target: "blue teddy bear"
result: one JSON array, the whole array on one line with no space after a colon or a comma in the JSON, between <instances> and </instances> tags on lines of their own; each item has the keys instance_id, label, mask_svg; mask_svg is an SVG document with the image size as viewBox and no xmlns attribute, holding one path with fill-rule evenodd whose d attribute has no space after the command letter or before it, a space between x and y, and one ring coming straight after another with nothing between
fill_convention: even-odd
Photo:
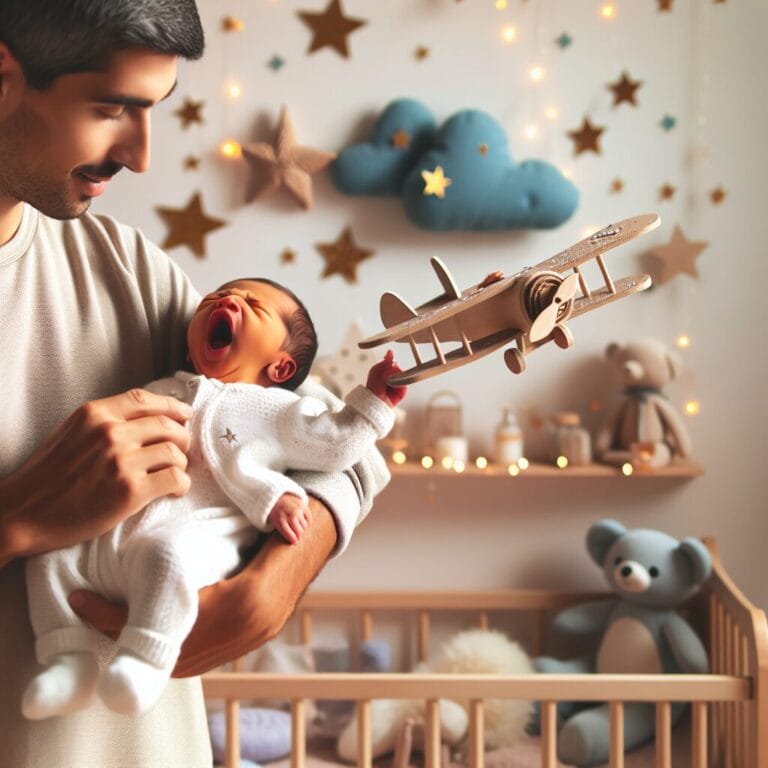
<instances>
[{"instance_id":1,"label":"blue teddy bear","mask_svg":"<svg viewBox=\"0 0 768 768\"><path fill-rule=\"evenodd\" d=\"M548 657L534 658L535 670L546 673L607 673L626 674L649 673L706 673L708 669L707 653L699 637L675 609L698 590L710 575L712 564L709 552L699 540L689 537L680 541L660 531L645 529L629 530L616 520L604 519L591 526L587 535L587 548L591 557L602 569L615 597L577 605L560 612L554 619L555 631L573 640L594 637L597 642L590 657L563 661ZM584 767L605 763L609 756L609 709L607 704L595 705L562 701L558 706L558 717L562 724L558 738L558 757L563 763ZM624 703L624 750L629 751L653 740L655 731L655 712L653 703ZM685 705L673 705L672 722L676 723L685 711ZM538 723L531 730L538 731Z\"/></svg>"}]
</instances>

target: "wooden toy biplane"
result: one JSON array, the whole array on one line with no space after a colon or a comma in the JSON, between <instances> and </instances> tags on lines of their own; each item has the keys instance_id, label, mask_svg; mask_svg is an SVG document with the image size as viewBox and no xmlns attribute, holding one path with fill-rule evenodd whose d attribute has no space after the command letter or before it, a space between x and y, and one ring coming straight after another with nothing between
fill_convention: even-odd
<instances>
[{"instance_id":1,"label":"wooden toy biplane","mask_svg":"<svg viewBox=\"0 0 768 768\"><path fill-rule=\"evenodd\" d=\"M380 315L386 330L359 342L361 349L392 342L402 342L410 345L416 365L391 377L388 382L393 385L409 384L467 364L511 343L503 355L507 366L513 373L521 373L526 367L525 355L550 341L565 349L573 344L573 336L565 321L650 287L651 277L643 274L612 280L603 258L604 253L657 227L661 220L657 214L646 214L623 220L602 229L551 258L508 277L494 272L478 284L463 291L459 290L445 265L437 257L430 260L444 291L439 296L415 308L395 293L385 292L380 299ZM590 290L581 266L593 260L598 265L604 284L595 290ZM418 344L431 344L436 356L425 361L418 348ZM458 341L458 346L446 352L443 345Z\"/></svg>"}]
</instances>

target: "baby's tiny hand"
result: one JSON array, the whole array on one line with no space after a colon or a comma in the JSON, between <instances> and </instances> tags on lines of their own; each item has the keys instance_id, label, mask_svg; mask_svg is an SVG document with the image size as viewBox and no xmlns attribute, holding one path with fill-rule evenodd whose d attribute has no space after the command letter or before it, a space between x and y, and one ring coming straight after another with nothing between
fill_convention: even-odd
<instances>
[{"instance_id":1,"label":"baby's tiny hand","mask_svg":"<svg viewBox=\"0 0 768 768\"><path fill-rule=\"evenodd\" d=\"M308 527L311 521L311 514L308 506L300 497L290 493L284 493L275 504L268 517L268 522L285 538L287 542L293 544L297 543L304 530Z\"/></svg>"},{"instance_id":2,"label":"baby's tiny hand","mask_svg":"<svg viewBox=\"0 0 768 768\"><path fill-rule=\"evenodd\" d=\"M402 370L394 360L393 351L387 350L384 359L372 366L369 372L366 387L383 401L392 407L398 404L406 395L407 386L391 386L387 383L389 378Z\"/></svg>"}]
</instances>

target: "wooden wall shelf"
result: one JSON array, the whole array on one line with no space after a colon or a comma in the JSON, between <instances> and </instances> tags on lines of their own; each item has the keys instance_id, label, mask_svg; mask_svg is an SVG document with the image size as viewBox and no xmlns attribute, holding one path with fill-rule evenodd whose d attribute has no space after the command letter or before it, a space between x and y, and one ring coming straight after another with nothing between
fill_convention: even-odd
<instances>
[{"instance_id":1,"label":"wooden wall shelf","mask_svg":"<svg viewBox=\"0 0 768 768\"><path fill-rule=\"evenodd\" d=\"M619 468L597 464L561 469L553 465L534 463L514 476L510 475L506 467L490 464L485 468L481 469L470 463L462 472L436 465L426 469L416 462L407 462L403 465L390 462L388 465L393 477L417 477L427 479L431 477L469 477L506 478L512 481L528 478L618 478L626 480L670 478L688 479L703 475L702 467L693 463L681 463L651 471L637 471L626 477Z\"/></svg>"}]
</instances>

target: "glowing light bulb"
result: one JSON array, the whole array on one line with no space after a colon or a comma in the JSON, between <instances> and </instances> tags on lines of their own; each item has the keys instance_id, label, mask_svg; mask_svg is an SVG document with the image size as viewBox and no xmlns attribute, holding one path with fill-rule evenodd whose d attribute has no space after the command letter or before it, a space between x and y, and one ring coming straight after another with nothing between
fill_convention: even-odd
<instances>
[{"instance_id":1,"label":"glowing light bulb","mask_svg":"<svg viewBox=\"0 0 768 768\"><path fill-rule=\"evenodd\" d=\"M615 18L616 12L616 8L612 3L607 3L602 6L600 11L601 15L604 19L611 19Z\"/></svg>"},{"instance_id":2,"label":"glowing light bulb","mask_svg":"<svg viewBox=\"0 0 768 768\"><path fill-rule=\"evenodd\" d=\"M685 411L687 415L694 416L700 414L700 402L693 400L686 402Z\"/></svg>"},{"instance_id":3,"label":"glowing light bulb","mask_svg":"<svg viewBox=\"0 0 768 768\"><path fill-rule=\"evenodd\" d=\"M512 477L519 475L520 471L520 467L516 464L512 464L508 466L508 472Z\"/></svg>"},{"instance_id":4,"label":"glowing light bulb","mask_svg":"<svg viewBox=\"0 0 768 768\"><path fill-rule=\"evenodd\" d=\"M488 460L482 456L478 456L475 461L476 467L480 469L485 469L488 465Z\"/></svg>"},{"instance_id":5,"label":"glowing light bulb","mask_svg":"<svg viewBox=\"0 0 768 768\"><path fill-rule=\"evenodd\" d=\"M500 11L504 10L506 9L508 4L506 0L496 0L495 3L495 8Z\"/></svg>"},{"instance_id":6,"label":"glowing light bulb","mask_svg":"<svg viewBox=\"0 0 768 768\"><path fill-rule=\"evenodd\" d=\"M529 71L529 75L532 81L537 82L541 82L545 77L545 71L542 67L538 66L533 66Z\"/></svg>"},{"instance_id":7,"label":"glowing light bulb","mask_svg":"<svg viewBox=\"0 0 768 768\"><path fill-rule=\"evenodd\" d=\"M565 469L568 465L568 460L566 456L561 455L556 458L556 465L561 469Z\"/></svg>"},{"instance_id":8,"label":"glowing light bulb","mask_svg":"<svg viewBox=\"0 0 768 768\"><path fill-rule=\"evenodd\" d=\"M240 157L242 153L242 149L240 144L233 140L226 140L220 145L219 150L223 156L230 159L233 158Z\"/></svg>"},{"instance_id":9,"label":"glowing light bulb","mask_svg":"<svg viewBox=\"0 0 768 768\"><path fill-rule=\"evenodd\" d=\"M421 460L421 464L424 469L429 469L433 466L434 462L433 458L430 456L423 456Z\"/></svg>"},{"instance_id":10,"label":"glowing light bulb","mask_svg":"<svg viewBox=\"0 0 768 768\"><path fill-rule=\"evenodd\" d=\"M241 85L235 82L227 84L227 96L231 99L239 99L242 95L242 90Z\"/></svg>"},{"instance_id":11,"label":"glowing light bulb","mask_svg":"<svg viewBox=\"0 0 768 768\"><path fill-rule=\"evenodd\" d=\"M526 127L523 132L526 138L531 139L535 139L538 133L538 129L535 124L531 124Z\"/></svg>"},{"instance_id":12,"label":"glowing light bulb","mask_svg":"<svg viewBox=\"0 0 768 768\"><path fill-rule=\"evenodd\" d=\"M403 465L406 461L406 454L402 451L393 451L392 457L392 461L396 464Z\"/></svg>"},{"instance_id":13,"label":"glowing light bulb","mask_svg":"<svg viewBox=\"0 0 768 768\"><path fill-rule=\"evenodd\" d=\"M509 25L502 30L502 37L505 42L510 43L514 42L517 38L517 27Z\"/></svg>"},{"instance_id":14,"label":"glowing light bulb","mask_svg":"<svg viewBox=\"0 0 768 768\"><path fill-rule=\"evenodd\" d=\"M678 337L676 341L677 346L682 349L686 349L690 347L691 343L690 337L684 334Z\"/></svg>"},{"instance_id":15,"label":"glowing light bulb","mask_svg":"<svg viewBox=\"0 0 768 768\"><path fill-rule=\"evenodd\" d=\"M443 468L447 470L452 468L454 461L452 457L446 456L441 459L441 464Z\"/></svg>"},{"instance_id":16,"label":"glowing light bulb","mask_svg":"<svg viewBox=\"0 0 768 768\"><path fill-rule=\"evenodd\" d=\"M465 468L465 462L460 460L457 460L453 462L453 468L457 473L461 473L464 472Z\"/></svg>"},{"instance_id":17,"label":"glowing light bulb","mask_svg":"<svg viewBox=\"0 0 768 768\"><path fill-rule=\"evenodd\" d=\"M627 462L622 465L621 470L623 475L628 477L632 475L634 471L634 468L632 464Z\"/></svg>"},{"instance_id":18,"label":"glowing light bulb","mask_svg":"<svg viewBox=\"0 0 768 768\"><path fill-rule=\"evenodd\" d=\"M559 109L554 106L549 106L545 111L545 115L548 119L553 120L557 119L559 115Z\"/></svg>"},{"instance_id":19,"label":"glowing light bulb","mask_svg":"<svg viewBox=\"0 0 768 768\"><path fill-rule=\"evenodd\" d=\"M528 469L529 465L529 460L525 457L521 457L517 462L517 466L518 466L520 470L524 470Z\"/></svg>"}]
</instances>

